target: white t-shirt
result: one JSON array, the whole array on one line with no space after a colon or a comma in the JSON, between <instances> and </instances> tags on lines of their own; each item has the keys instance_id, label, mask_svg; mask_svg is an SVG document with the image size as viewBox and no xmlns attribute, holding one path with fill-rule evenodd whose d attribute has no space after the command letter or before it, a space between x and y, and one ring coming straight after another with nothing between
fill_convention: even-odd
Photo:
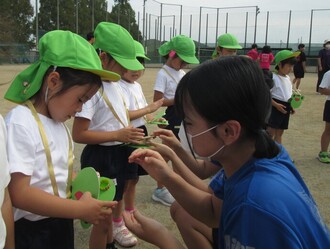
<instances>
[{"instance_id":1,"label":"white t-shirt","mask_svg":"<svg viewBox=\"0 0 330 249\"><path fill-rule=\"evenodd\" d=\"M49 175L46 154L39 130L38 125L31 112L27 107L19 105L10 111L6 117L6 121L8 137L7 148L10 173L18 172L31 177L30 185L53 195L54 194ZM46 134L51 155L57 185L60 197L66 198L66 191L68 176L68 162L69 144L71 141L73 149L73 141L68 139L67 130L64 123L55 121L45 116L38 114ZM14 217L15 221L23 217L29 220L34 221L46 218L20 209L14 209Z\"/></svg>"},{"instance_id":2,"label":"white t-shirt","mask_svg":"<svg viewBox=\"0 0 330 249\"><path fill-rule=\"evenodd\" d=\"M292 95L292 83L289 76L288 75L284 76L281 76L275 73L273 75L274 86L270 91L273 99L274 98L284 102L288 102Z\"/></svg>"},{"instance_id":3,"label":"white t-shirt","mask_svg":"<svg viewBox=\"0 0 330 249\"><path fill-rule=\"evenodd\" d=\"M0 177L0 208L1 208L3 203L4 197L4 191L7 186L8 186L10 179L7 156L6 145L7 137L5 124L2 116L0 114ZM6 228L1 211L1 209L0 210L0 248L3 248L5 243L6 233Z\"/></svg>"},{"instance_id":4,"label":"white t-shirt","mask_svg":"<svg viewBox=\"0 0 330 249\"><path fill-rule=\"evenodd\" d=\"M123 88L124 92L128 94L130 97L129 102L129 110L136 110L141 109L149 105L147 103L141 86L138 82L130 83L122 79L119 82L120 86ZM142 126L146 124L145 116L144 116L134 120L131 120L131 125L135 126L133 127L138 127Z\"/></svg>"},{"instance_id":5,"label":"white t-shirt","mask_svg":"<svg viewBox=\"0 0 330 249\"><path fill-rule=\"evenodd\" d=\"M81 117L90 120L89 130L102 131L116 131L125 127L119 121L114 115L103 98L99 90L92 98L83 105L82 111L74 115L77 117ZM126 105L129 101L125 97L125 95L122 89L118 83L108 82L103 82L103 90L106 95L111 103L120 120L122 121L125 126L128 126L129 122L127 114L127 109ZM110 146L115 145L122 144L122 142L116 141L113 141L104 143L100 145Z\"/></svg>"},{"instance_id":6,"label":"white t-shirt","mask_svg":"<svg viewBox=\"0 0 330 249\"><path fill-rule=\"evenodd\" d=\"M179 82L185 74L185 73L182 69L178 71L166 65L164 65L162 69L160 69L157 75L157 76L154 88L155 91L163 92L165 100L166 99L172 99L174 98L176 89Z\"/></svg>"},{"instance_id":7,"label":"white t-shirt","mask_svg":"<svg viewBox=\"0 0 330 249\"><path fill-rule=\"evenodd\" d=\"M321 88L329 89L330 87L330 71L329 71L325 73L319 86ZM327 98L327 100L330 100L330 95L328 95Z\"/></svg>"}]
</instances>

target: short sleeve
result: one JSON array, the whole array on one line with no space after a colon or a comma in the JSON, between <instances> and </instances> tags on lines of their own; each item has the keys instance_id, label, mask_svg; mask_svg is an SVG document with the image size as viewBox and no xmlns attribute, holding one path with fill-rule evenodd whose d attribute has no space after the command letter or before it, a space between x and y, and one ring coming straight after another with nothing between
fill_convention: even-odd
<instances>
[{"instance_id":1,"label":"short sleeve","mask_svg":"<svg viewBox=\"0 0 330 249\"><path fill-rule=\"evenodd\" d=\"M229 211L227 216L221 218L224 225L223 229L224 239L223 243L226 245L231 245L231 248L265 248L269 249L288 248L301 248L300 242L296 235L286 226L284 222L258 208L259 207L246 204L239 205L241 206L236 207Z\"/></svg>"},{"instance_id":2,"label":"short sleeve","mask_svg":"<svg viewBox=\"0 0 330 249\"><path fill-rule=\"evenodd\" d=\"M165 93L166 87L167 78L162 72L162 70L158 72L156 80L154 87L154 90L160 92Z\"/></svg>"},{"instance_id":3,"label":"short sleeve","mask_svg":"<svg viewBox=\"0 0 330 249\"><path fill-rule=\"evenodd\" d=\"M0 182L0 191L2 191L2 189L6 188L9 183L10 179L8 162L6 145L7 137L6 129L4 121L1 115L0 116L0 177L1 175Z\"/></svg>"}]
</instances>

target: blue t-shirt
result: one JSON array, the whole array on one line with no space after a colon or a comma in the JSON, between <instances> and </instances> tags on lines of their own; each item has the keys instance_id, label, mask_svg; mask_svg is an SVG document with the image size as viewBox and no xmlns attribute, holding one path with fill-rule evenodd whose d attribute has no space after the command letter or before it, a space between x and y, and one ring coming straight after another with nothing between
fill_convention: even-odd
<instances>
[{"instance_id":1,"label":"blue t-shirt","mask_svg":"<svg viewBox=\"0 0 330 249\"><path fill-rule=\"evenodd\" d=\"M215 189L215 195L223 200L223 204L219 229L219 248L240 248L251 249L255 248L266 249L284 249L289 248L320 249L330 248L330 234L305 183L292 162L288 154L284 148L280 146L281 151L277 156L271 159L253 159L246 163L242 168L229 178L227 180L222 170L215 176L209 186Z\"/></svg>"}]
</instances>

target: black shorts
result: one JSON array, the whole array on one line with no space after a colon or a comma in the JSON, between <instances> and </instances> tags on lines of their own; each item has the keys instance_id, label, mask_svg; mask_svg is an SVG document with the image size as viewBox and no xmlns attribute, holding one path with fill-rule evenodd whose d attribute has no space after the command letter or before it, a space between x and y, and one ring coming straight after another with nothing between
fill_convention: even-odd
<instances>
[{"instance_id":1,"label":"black shorts","mask_svg":"<svg viewBox=\"0 0 330 249\"><path fill-rule=\"evenodd\" d=\"M285 114L279 111L273 106L272 107L271 114L268 121L268 126L275 129L279 129L284 130L288 129L290 115L292 110L290 103L281 101L276 99L272 99L275 101L286 106L287 113Z\"/></svg>"},{"instance_id":2,"label":"black shorts","mask_svg":"<svg viewBox=\"0 0 330 249\"><path fill-rule=\"evenodd\" d=\"M295 78L304 78L304 74L305 74L303 67L299 65L295 65L293 69L294 74Z\"/></svg>"},{"instance_id":3,"label":"black shorts","mask_svg":"<svg viewBox=\"0 0 330 249\"><path fill-rule=\"evenodd\" d=\"M15 230L15 249L58 249L74 249L74 232L73 221L72 219L52 218L48 218L37 221L30 221L26 219L22 218L15 222L14 226Z\"/></svg>"},{"instance_id":4,"label":"black shorts","mask_svg":"<svg viewBox=\"0 0 330 249\"><path fill-rule=\"evenodd\" d=\"M324 105L323 117L323 121L328 122L330 122L330 100L327 100Z\"/></svg>"},{"instance_id":5,"label":"black shorts","mask_svg":"<svg viewBox=\"0 0 330 249\"><path fill-rule=\"evenodd\" d=\"M168 106L163 117L164 118L168 121L169 125L164 128L172 131L177 138L179 139L178 132L179 134L179 128L182 122L182 120L178 117L176 112L174 106Z\"/></svg>"},{"instance_id":6,"label":"black shorts","mask_svg":"<svg viewBox=\"0 0 330 249\"><path fill-rule=\"evenodd\" d=\"M114 200L119 201L122 199L124 191L126 180L138 178L137 174L138 168L138 164L132 164L128 163L128 158L132 152L132 148L124 145L105 146L101 145L86 145L81 155L81 168L92 167L99 172L101 176L107 177L111 179L116 179L116 194Z\"/></svg>"}]
</instances>

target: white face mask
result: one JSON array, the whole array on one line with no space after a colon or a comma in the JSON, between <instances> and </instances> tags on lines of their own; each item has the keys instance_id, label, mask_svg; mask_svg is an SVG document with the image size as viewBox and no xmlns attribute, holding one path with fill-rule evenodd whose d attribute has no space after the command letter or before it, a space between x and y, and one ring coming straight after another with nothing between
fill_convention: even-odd
<instances>
[{"instance_id":1,"label":"white face mask","mask_svg":"<svg viewBox=\"0 0 330 249\"><path fill-rule=\"evenodd\" d=\"M330 44L326 44L325 47L328 51L330 48Z\"/></svg>"},{"instance_id":2,"label":"white face mask","mask_svg":"<svg viewBox=\"0 0 330 249\"><path fill-rule=\"evenodd\" d=\"M192 150L196 156L197 157L201 159L208 160L210 161L212 158L214 156L220 152L225 146L225 144L216 151L210 155L205 157L199 156L195 151L193 145L193 138L200 136L216 128L219 125L216 125L204 131L194 135L187 133L187 139L190 145Z\"/></svg>"}]
</instances>

